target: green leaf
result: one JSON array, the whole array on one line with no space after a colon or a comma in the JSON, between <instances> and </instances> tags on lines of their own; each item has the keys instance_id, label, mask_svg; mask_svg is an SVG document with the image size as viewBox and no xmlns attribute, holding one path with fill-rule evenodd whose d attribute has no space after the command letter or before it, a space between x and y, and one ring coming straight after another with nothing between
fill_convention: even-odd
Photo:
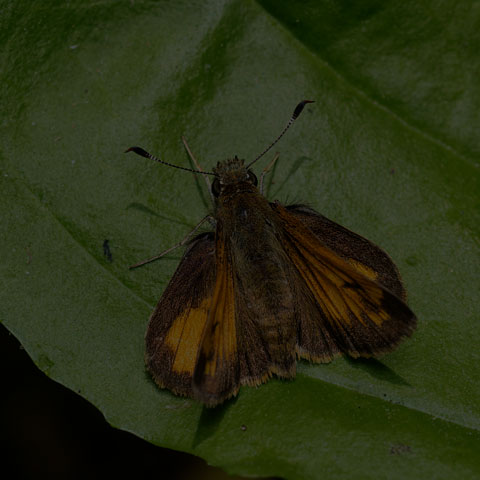
<instances>
[{"instance_id":1,"label":"green leaf","mask_svg":"<svg viewBox=\"0 0 480 480\"><path fill-rule=\"evenodd\" d=\"M331 478L477 478L480 474L480 374L478 304L480 109L480 10L478 2L439 1L293 2L187 2L1 1L0 6L1 211L2 215L1 321L17 336L41 370L94 403L112 425L134 433L158 445L190 452L232 473L244 475L276 475L292 479ZM143 368L143 337L149 314L177 266L181 251L133 272L127 267L178 242L208 212L208 197L202 179L121 152L138 144L174 164L190 166L180 139L183 134L205 169L234 154L251 160L278 135L299 100L314 99L278 147L282 157L273 175L269 196L288 203L301 201L385 248L398 264L409 293L409 303L420 320L415 336L381 361L336 361L328 365L299 364L295 382L273 380L258 388L243 388L237 398L214 411L156 388ZM103 256L103 240L108 238L114 262Z\"/></svg>"}]
</instances>

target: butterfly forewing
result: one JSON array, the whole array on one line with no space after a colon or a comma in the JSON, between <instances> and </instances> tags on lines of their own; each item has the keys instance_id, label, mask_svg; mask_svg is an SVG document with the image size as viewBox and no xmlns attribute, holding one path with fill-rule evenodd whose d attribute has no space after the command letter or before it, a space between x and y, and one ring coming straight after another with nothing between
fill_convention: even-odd
<instances>
[{"instance_id":1,"label":"butterfly forewing","mask_svg":"<svg viewBox=\"0 0 480 480\"><path fill-rule=\"evenodd\" d=\"M193 396L192 378L201 343L207 323L211 300L215 285L214 233L206 233L195 238L185 253L179 266L151 316L146 334L146 351L145 356L146 364L156 383L161 387L167 388L179 395Z\"/></svg>"},{"instance_id":2,"label":"butterfly forewing","mask_svg":"<svg viewBox=\"0 0 480 480\"><path fill-rule=\"evenodd\" d=\"M379 282L367 276L362 269L348 262L322 243L316 235L296 216L279 204L271 204L278 215L284 234L284 247L306 286L317 304L318 314L312 318L314 326L309 327L304 318L305 330L323 329L328 338L333 339L339 351L355 357L376 355L390 351L405 337L411 335L416 325L416 317L403 301ZM325 355L316 347L311 351L311 345L299 340L298 351L300 356L321 360ZM305 331L300 334L305 338Z\"/></svg>"}]
</instances>

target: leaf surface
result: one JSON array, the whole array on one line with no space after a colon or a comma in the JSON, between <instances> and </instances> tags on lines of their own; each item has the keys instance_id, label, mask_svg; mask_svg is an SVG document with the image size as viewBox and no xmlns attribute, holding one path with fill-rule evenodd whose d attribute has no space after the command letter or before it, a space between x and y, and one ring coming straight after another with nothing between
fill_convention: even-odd
<instances>
[{"instance_id":1,"label":"leaf surface","mask_svg":"<svg viewBox=\"0 0 480 480\"><path fill-rule=\"evenodd\" d=\"M480 58L479 2L345 2L101 2L21 1L0 3L0 107L2 111L0 157L2 243L0 320L17 336L40 369L95 404L111 424L134 433L158 445L194 453L234 474L275 475L293 479L329 478L478 478L480 437L480 338L478 332L479 252ZM327 365L299 364L295 382L273 380L259 388L243 388L238 398L213 411L156 388L143 368L143 339L148 317L179 262L181 251L133 272L127 266L177 243L211 209L203 180L121 152L137 144L171 163L190 166L180 139L184 134L204 169L234 154L251 160L279 134L300 99L314 99L277 148L282 156L269 181L269 197L286 203L305 202L326 216L374 241L388 251L401 270L419 325L415 336L382 360L352 361L341 359ZM104 257L102 244L108 238L113 262Z\"/></svg>"}]
</instances>

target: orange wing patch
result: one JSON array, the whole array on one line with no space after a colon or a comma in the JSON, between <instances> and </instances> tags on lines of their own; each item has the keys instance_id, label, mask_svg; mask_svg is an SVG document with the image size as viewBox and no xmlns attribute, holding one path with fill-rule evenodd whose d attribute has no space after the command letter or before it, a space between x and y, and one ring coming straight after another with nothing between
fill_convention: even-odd
<instances>
[{"instance_id":1,"label":"orange wing patch","mask_svg":"<svg viewBox=\"0 0 480 480\"><path fill-rule=\"evenodd\" d=\"M352 259L349 259L348 262L355 267L358 271L371 280L377 281L377 280L379 276L375 271L366 265Z\"/></svg>"},{"instance_id":2,"label":"orange wing patch","mask_svg":"<svg viewBox=\"0 0 480 480\"><path fill-rule=\"evenodd\" d=\"M362 275L357 273L353 268L346 269L344 261L329 251L322 252L326 260L315 258L303 244L296 244L297 252L290 252L294 263L322 308L322 310L328 312L327 317L337 323L351 325L355 320L365 325L366 319L362 313L367 313L369 319L379 326L389 317L382 309L383 289ZM335 264L344 263L341 269Z\"/></svg>"},{"instance_id":3,"label":"orange wing patch","mask_svg":"<svg viewBox=\"0 0 480 480\"><path fill-rule=\"evenodd\" d=\"M201 342L208 316L210 298L205 298L199 307L186 310L177 317L167 334L165 340L165 344L173 353L172 371L180 374L187 373L192 375L194 370L200 343Z\"/></svg>"}]
</instances>

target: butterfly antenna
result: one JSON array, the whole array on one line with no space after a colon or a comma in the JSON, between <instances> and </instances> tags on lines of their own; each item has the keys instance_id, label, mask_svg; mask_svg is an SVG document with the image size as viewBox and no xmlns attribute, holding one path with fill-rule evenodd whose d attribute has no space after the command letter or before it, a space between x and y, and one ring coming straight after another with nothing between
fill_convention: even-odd
<instances>
[{"instance_id":1,"label":"butterfly antenna","mask_svg":"<svg viewBox=\"0 0 480 480\"><path fill-rule=\"evenodd\" d=\"M212 172L208 172L196 170L172 164L159 159L146 151L142 148L138 147L130 147L124 152L126 153L132 151L138 155L145 157L168 166L199 174L210 175L216 176L216 174Z\"/></svg>"},{"instance_id":2,"label":"butterfly antenna","mask_svg":"<svg viewBox=\"0 0 480 480\"><path fill-rule=\"evenodd\" d=\"M297 105L289 121L283 130L274 142L272 143L246 167L248 169L253 164L267 153L283 136L293 123L296 120L303 110L306 104L310 103L314 103L314 101L308 100L304 100Z\"/></svg>"}]
</instances>

